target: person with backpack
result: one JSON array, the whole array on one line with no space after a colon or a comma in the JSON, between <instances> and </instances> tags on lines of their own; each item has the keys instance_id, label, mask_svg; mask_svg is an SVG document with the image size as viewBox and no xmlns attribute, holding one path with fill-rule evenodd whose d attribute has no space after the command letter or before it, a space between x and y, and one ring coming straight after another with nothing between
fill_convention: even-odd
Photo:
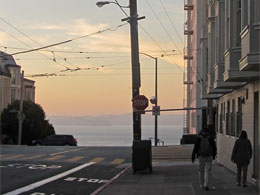
<instances>
[{"instance_id":1,"label":"person with backpack","mask_svg":"<svg viewBox=\"0 0 260 195\"><path fill-rule=\"evenodd\" d=\"M192 154L192 163L194 163L196 156L199 160L199 175L200 187L201 189L205 189L206 191L210 190L209 187L210 171L211 173L212 163L213 159L215 159L217 152L215 140L209 136L209 132L208 129L205 129L200 132L198 137L195 143Z\"/></svg>"},{"instance_id":2,"label":"person with backpack","mask_svg":"<svg viewBox=\"0 0 260 195\"><path fill-rule=\"evenodd\" d=\"M241 184L241 173L243 170L243 187L247 187L246 183L247 179L247 172L248 166L252 157L252 146L250 141L247 137L247 132L244 130L242 130L240 134L240 137L236 141L233 148L231 159L232 162L236 163L237 167L237 186L240 186Z\"/></svg>"}]
</instances>

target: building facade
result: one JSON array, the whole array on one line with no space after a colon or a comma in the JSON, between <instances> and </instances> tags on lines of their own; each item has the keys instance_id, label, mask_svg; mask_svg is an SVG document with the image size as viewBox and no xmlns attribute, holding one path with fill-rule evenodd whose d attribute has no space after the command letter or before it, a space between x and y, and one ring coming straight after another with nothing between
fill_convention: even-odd
<instances>
[{"instance_id":1,"label":"building facade","mask_svg":"<svg viewBox=\"0 0 260 195\"><path fill-rule=\"evenodd\" d=\"M202 89L200 84L199 84L202 80L202 68L201 64L202 64L200 40L201 40L201 30L196 26L201 26L202 10L201 4L201 0L185 0L184 4L185 16L185 27L184 31L185 39L185 52L184 59L186 62L187 71L184 77L185 79L184 84L186 87L185 92L186 90L186 103L185 107L190 108L200 108L206 106L206 100L201 99L201 95ZM186 110L186 122L184 130L184 134L197 134L202 128L204 123L203 112L201 109L196 109L192 110Z\"/></svg>"},{"instance_id":2,"label":"building facade","mask_svg":"<svg viewBox=\"0 0 260 195\"><path fill-rule=\"evenodd\" d=\"M201 48L201 55L202 75L202 82L200 83L202 88L201 98L207 101L209 107L215 107L215 114L211 114L213 109L208 109L208 116L209 120L214 121L218 151L217 162L236 172L236 166L230 161L233 146L241 131L246 130L253 147L253 157L250 164L248 172L248 180L255 183L259 186L259 163L260 157L259 152L260 148L259 119L259 97L260 83L259 79L260 53L260 14L259 10L260 4L260 0L201 0L202 15L201 20L201 24L194 28L201 28L201 36L200 40Z\"/></svg>"},{"instance_id":3,"label":"building facade","mask_svg":"<svg viewBox=\"0 0 260 195\"><path fill-rule=\"evenodd\" d=\"M21 71L21 66L17 65L13 57L10 55L4 52L0 52L0 113L5 108L11 103L16 100L20 100L21 96L21 90L23 86L23 98L25 100L30 100L34 102L35 100L35 81L23 78L23 85L22 87L21 84L21 80L22 76Z\"/></svg>"}]
</instances>

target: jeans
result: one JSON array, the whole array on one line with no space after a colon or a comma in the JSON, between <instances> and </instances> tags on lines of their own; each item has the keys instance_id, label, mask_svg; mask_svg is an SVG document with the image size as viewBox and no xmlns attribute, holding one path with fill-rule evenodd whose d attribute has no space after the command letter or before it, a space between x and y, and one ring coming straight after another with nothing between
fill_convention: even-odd
<instances>
[{"instance_id":1,"label":"jeans","mask_svg":"<svg viewBox=\"0 0 260 195\"><path fill-rule=\"evenodd\" d=\"M239 185L241 182L241 174L243 170L243 182L242 180L243 184L246 184L247 178L247 172L248 166L247 164L241 165L237 164L237 181Z\"/></svg>"},{"instance_id":2,"label":"jeans","mask_svg":"<svg viewBox=\"0 0 260 195\"><path fill-rule=\"evenodd\" d=\"M213 158L212 156L206 157L204 157L200 156L199 159L199 172L200 186L203 187L208 187L210 177L210 173L211 171Z\"/></svg>"}]
</instances>

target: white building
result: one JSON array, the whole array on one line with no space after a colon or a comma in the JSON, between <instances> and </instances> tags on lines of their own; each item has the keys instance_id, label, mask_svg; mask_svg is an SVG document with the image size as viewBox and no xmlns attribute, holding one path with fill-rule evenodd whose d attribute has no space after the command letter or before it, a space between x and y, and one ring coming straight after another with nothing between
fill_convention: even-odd
<instances>
[{"instance_id":1,"label":"white building","mask_svg":"<svg viewBox=\"0 0 260 195\"><path fill-rule=\"evenodd\" d=\"M242 129L247 130L249 138L253 146L253 158L249 167L248 174L248 180L256 183L259 187L259 161L260 157L259 152L260 148L259 119L259 97L260 83L259 79L260 53L260 13L259 9L260 5L260 0L201 0L202 15L201 24L194 27L193 32L197 29L201 29L201 35L200 39L201 45L201 52L196 55L201 55L202 73L202 83L201 81L202 91L201 98L211 102L216 103L216 114L214 120L211 118L211 122L215 121L216 138L218 151L217 162L236 172L236 166L230 161L233 146ZM209 109L208 113L212 113Z\"/></svg>"},{"instance_id":2,"label":"white building","mask_svg":"<svg viewBox=\"0 0 260 195\"><path fill-rule=\"evenodd\" d=\"M24 82L22 87L21 84L21 66L17 65L13 57L10 55L4 52L0 51L0 112L15 100L19 100L21 96L21 89L23 86L24 95L23 99L26 100L30 100L34 102L35 100L35 88L34 81L28 79L24 79Z\"/></svg>"}]
</instances>

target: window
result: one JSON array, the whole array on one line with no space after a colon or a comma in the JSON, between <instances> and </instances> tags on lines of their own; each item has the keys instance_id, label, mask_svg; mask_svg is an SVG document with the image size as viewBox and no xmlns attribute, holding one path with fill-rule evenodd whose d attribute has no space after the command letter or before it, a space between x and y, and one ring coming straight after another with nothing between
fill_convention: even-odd
<instances>
[{"instance_id":1,"label":"window","mask_svg":"<svg viewBox=\"0 0 260 195\"><path fill-rule=\"evenodd\" d=\"M226 29L225 27L226 31L226 39L225 37L226 43L226 49L229 49L230 47L230 9L229 11L230 5L230 1L226 1L226 7L225 11L226 15L225 18L226 16Z\"/></svg>"},{"instance_id":2,"label":"window","mask_svg":"<svg viewBox=\"0 0 260 195\"><path fill-rule=\"evenodd\" d=\"M224 105L225 104L221 103L221 109L219 119L219 132L222 133L223 133L223 117L224 109Z\"/></svg>"},{"instance_id":3,"label":"window","mask_svg":"<svg viewBox=\"0 0 260 195\"><path fill-rule=\"evenodd\" d=\"M193 112L192 115L192 127L195 128L196 128L196 112Z\"/></svg>"},{"instance_id":4,"label":"window","mask_svg":"<svg viewBox=\"0 0 260 195\"><path fill-rule=\"evenodd\" d=\"M239 136L241 131L242 131L242 99L240 96L238 99L238 108L236 120L237 127L236 128L236 134L237 138Z\"/></svg>"},{"instance_id":5,"label":"window","mask_svg":"<svg viewBox=\"0 0 260 195\"><path fill-rule=\"evenodd\" d=\"M227 102L227 106L226 121L226 135L230 135L230 101Z\"/></svg>"},{"instance_id":6,"label":"window","mask_svg":"<svg viewBox=\"0 0 260 195\"><path fill-rule=\"evenodd\" d=\"M218 119L219 121L219 104L217 104L216 113L215 118L216 116L215 121L216 132L219 132Z\"/></svg>"},{"instance_id":7,"label":"window","mask_svg":"<svg viewBox=\"0 0 260 195\"><path fill-rule=\"evenodd\" d=\"M237 46L240 46L241 44L241 39L240 35L241 31L241 0L239 0L238 3L237 15L236 20L237 18L237 25L236 23L237 29L237 35L236 39L237 38L236 42Z\"/></svg>"},{"instance_id":8,"label":"window","mask_svg":"<svg viewBox=\"0 0 260 195\"><path fill-rule=\"evenodd\" d=\"M232 106L231 119L230 126L231 124L230 131L230 135L233 136L235 135L235 99L232 99Z\"/></svg>"},{"instance_id":9,"label":"window","mask_svg":"<svg viewBox=\"0 0 260 195\"><path fill-rule=\"evenodd\" d=\"M11 72L11 84L13 85L17 84L17 80L16 73L17 71L15 69L11 69L10 74Z\"/></svg>"},{"instance_id":10,"label":"window","mask_svg":"<svg viewBox=\"0 0 260 195\"><path fill-rule=\"evenodd\" d=\"M260 22L260 14L259 10L260 2L259 0L255 0L254 9L255 7L254 13L255 11L255 22L258 23Z\"/></svg>"},{"instance_id":11,"label":"window","mask_svg":"<svg viewBox=\"0 0 260 195\"><path fill-rule=\"evenodd\" d=\"M16 90L15 89L11 89L11 103L15 101L16 99Z\"/></svg>"},{"instance_id":12,"label":"window","mask_svg":"<svg viewBox=\"0 0 260 195\"><path fill-rule=\"evenodd\" d=\"M242 23L242 31L248 24L248 0L243 0L242 5L242 19L241 17Z\"/></svg>"}]
</instances>

